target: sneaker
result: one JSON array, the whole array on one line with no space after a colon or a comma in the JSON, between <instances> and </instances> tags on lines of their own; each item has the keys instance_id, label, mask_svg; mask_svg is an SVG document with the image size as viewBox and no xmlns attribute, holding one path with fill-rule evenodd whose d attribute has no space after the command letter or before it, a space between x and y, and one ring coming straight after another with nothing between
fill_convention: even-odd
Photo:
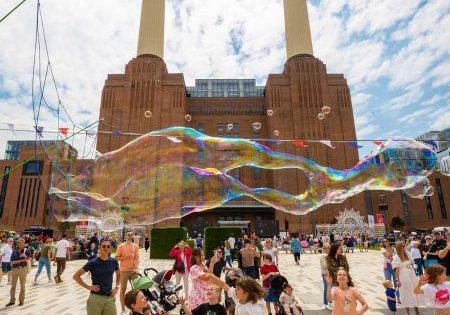
<instances>
[{"instance_id":1,"label":"sneaker","mask_svg":"<svg viewBox=\"0 0 450 315\"><path fill-rule=\"evenodd\" d=\"M322 306L322 310L324 310L328 308L328 306L329 305L325 304Z\"/></svg>"},{"instance_id":2,"label":"sneaker","mask_svg":"<svg viewBox=\"0 0 450 315\"><path fill-rule=\"evenodd\" d=\"M56 276L54 276L55 282L56 283L60 282L58 281L58 277Z\"/></svg>"},{"instance_id":3,"label":"sneaker","mask_svg":"<svg viewBox=\"0 0 450 315\"><path fill-rule=\"evenodd\" d=\"M4 306L8 307L11 306L15 304L14 302L10 302Z\"/></svg>"},{"instance_id":4,"label":"sneaker","mask_svg":"<svg viewBox=\"0 0 450 315\"><path fill-rule=\"evenodd\" d=\"M19 306L23 306L24 304L24 302L20 302L19 305Z\"/></svg>"},{"instance_id":5,"label":"sneaker","mask_svg":"<svg viewBox=\"0 0 450 315\"><path fill-rule=\"evenodd\" d=\"M329 303L327 307L328 307L329 310L333 310L334 308L334 303Z\"/></svg>"}]
</instances>

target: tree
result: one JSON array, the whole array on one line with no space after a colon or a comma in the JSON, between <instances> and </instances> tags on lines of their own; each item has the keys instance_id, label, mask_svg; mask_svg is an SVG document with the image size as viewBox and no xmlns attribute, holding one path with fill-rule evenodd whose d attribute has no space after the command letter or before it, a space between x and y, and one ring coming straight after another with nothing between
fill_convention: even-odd
<instances>
[{"instance_id":1,"label":"tree","mask_svg":"<svg viewBox=\"0 0 450 315\"><path fill-rule=\"evenodd\" d=\"M390 227L391 226L393 228L403 228L406 224L404 220L401 217L397 216L396 216L391 219Z\"/></svg>"}]
</instances>

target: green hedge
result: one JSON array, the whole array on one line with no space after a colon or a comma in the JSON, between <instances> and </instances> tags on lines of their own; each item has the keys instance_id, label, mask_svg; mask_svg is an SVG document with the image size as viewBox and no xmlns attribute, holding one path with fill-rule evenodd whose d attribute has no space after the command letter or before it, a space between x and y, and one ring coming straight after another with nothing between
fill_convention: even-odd
<instances>
[{"instance_id":1,"label":"green hedge","mask_svg":"<svg viewBox=\"0 0 450 315\"><path fill-rule=\"evenodd\" d=\"M192 250L193 249L195 248L195 240L191 238L187 239L186 241Z\"/></svg>"},{"instance_id":2,"label":"green hedge","mask_svg":"<svg viewBox=\"0 0 450 315\"><path fill-rule=\"evenodd\" d=\"M151 242L150 259L167 259L169 258L168 254L170 249L176 244L177 240L187 240L187 229L183 227L179 228L153 228L151 231Z\"/></svg>"},{"instance_id":3,"label":"green hedge","mask_svg":"<svg viewBox=\"0 0 450 315\"><path fill-rule=\"evenodd\" d=\"M229 238L232 233L236 241L241 234L241 227L209 227L204 229L204 245L205 255L207 259L208 259L214 255L214 249L218 247L222 243Z\"/></svg>"}]
</instances>

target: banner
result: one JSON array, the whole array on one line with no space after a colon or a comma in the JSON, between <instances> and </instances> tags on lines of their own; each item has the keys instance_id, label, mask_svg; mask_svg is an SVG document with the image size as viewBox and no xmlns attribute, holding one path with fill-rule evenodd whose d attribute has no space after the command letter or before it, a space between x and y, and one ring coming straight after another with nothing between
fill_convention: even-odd
<instances>
[{"instance_id":1,"label":"banner","mask_svg":"<svg viewBox=\"0 0 450 315\"><path fill-rule=\"evenodd\" d=\"M376 223L379 224L384 224L384 218L383 214L376 214Z\"/></svg>"},{"instance_id":2,"label":"banner","mask_svg":"<svg viewBox=\"0 0 450 315\"><path fill-rule=\"evenodd\" d=\"M368 223L369 227L373 228L374 227L375 221L374 215L368 215Z\"/></svg>"}]
</instances>

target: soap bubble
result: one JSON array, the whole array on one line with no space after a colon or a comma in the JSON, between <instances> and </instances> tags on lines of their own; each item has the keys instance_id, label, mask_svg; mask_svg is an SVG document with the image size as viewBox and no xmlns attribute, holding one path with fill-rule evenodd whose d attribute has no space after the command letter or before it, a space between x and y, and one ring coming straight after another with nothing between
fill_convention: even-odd
<instances>
[{"instance_id":1,"label":"soap bubble","mask_svg":"<svg viewBox=\"0 0 450 315\"><path fill-rule=\"evenodd\" d=\"M274 112L272 111L274 110L267 110L267 114L268 116L272 116Z\"/></svg>"},{"instance_id":2,"label":"soap bubble","mask_svg":"<svg viewBox=\"0 0 450 315\"><path fill-rule=\"evenodd\" d=\"M259 130L261 128L261 124L260 122L256 122L252 124L253 129L255 130Z\"/></svg>"},{"instance_id":3,"label":"soap bubble","mask_svg":"<svg viewBox=\"0 0 450 315\"><path fill-rule=\"evenodd\" d=\"M322 113L325 114L325 115L330 113L331 112L331 108L328 106L323 106L322 109Z\"/></svg>"},{"instance_id":4,"label":"soap bubble","mask_svg":"<svg viewBox=\"0 0 450 315\"><path fill-rule=\"evenodd\" d=\"M219 207L228 202L240 198L250 198L278 210L295 214L304 215L326 204L340 203L366 190L389 191L403 190L411 196L418 198L431 195L433 190L427 177L438 168L437 154L425 145L414 140L397 139L386 141L353 166L342 170L319 164L309 159L284 152L279 152L257 142L244 139L211 137L188 127L173 127L150 132L130 142L121 148L101 155L95 160L78 163L60 160L53 164L51 184L49 195L52 200L52 210L57 220L74 222L92 217L103 223L103 227L108 230L120 228L121 224L117 218L103 215L108 212L118 214L128 224L153 224L172 218L179 218L191 213ZM234 172L244 167L255 167L270 170L290 169L303 172L309 181L306 189L295 194L271 187L253 188L241 182ZM127 210L122 211L125 205Z\"/></svg>"},{"instance_id":5,"label":"soap bubble","mask_svg":"<svg viewBox=\"0 0 450 315\"><path fill-rule=\"evenodd\" d=\"M152 112L150 111L146 111L145 110L144 115L146 118L151 118L152 116Z\"/></svg>"},{"instance_id":6,"label":"soap bubble","mask_svg":"<svg viewBox=\"0 0 450 315\"><path fill-rule=\"evenodd\" d=\"M233 129L234 125L231 123L229 124L227 124L227 130L230 131Z\"/></svg>"},{"instance_id":7,"label":"soap bubble","mask_svg":"<svg viewBox=\"0 0 450 315\"><path fill-rule=\"evenodd\" d=\"M275 136L279 136L279 130L274 130L274 134Z\"/></svg>"},{"instance_id":8,"label":"soap bubble","mask_svg":"<svg viewBox=\"0 0 450 315\"><path fill-rule=\"evenodd\" d=\"M325 117L326 116L322 113L319 113L317 116L319 120L323 120Z\"/></svg>"},{"instance_id":9,"label":"soap bubble","mask_svg":"<svg viewBox=\"0 0 450 315\"><path fill-rule=\"evenodd\" d=\"M190 122L192 118L191 115L187 114L186 116L185 114L185 120L189 122Z\"/></svg>"}]
</instances>

